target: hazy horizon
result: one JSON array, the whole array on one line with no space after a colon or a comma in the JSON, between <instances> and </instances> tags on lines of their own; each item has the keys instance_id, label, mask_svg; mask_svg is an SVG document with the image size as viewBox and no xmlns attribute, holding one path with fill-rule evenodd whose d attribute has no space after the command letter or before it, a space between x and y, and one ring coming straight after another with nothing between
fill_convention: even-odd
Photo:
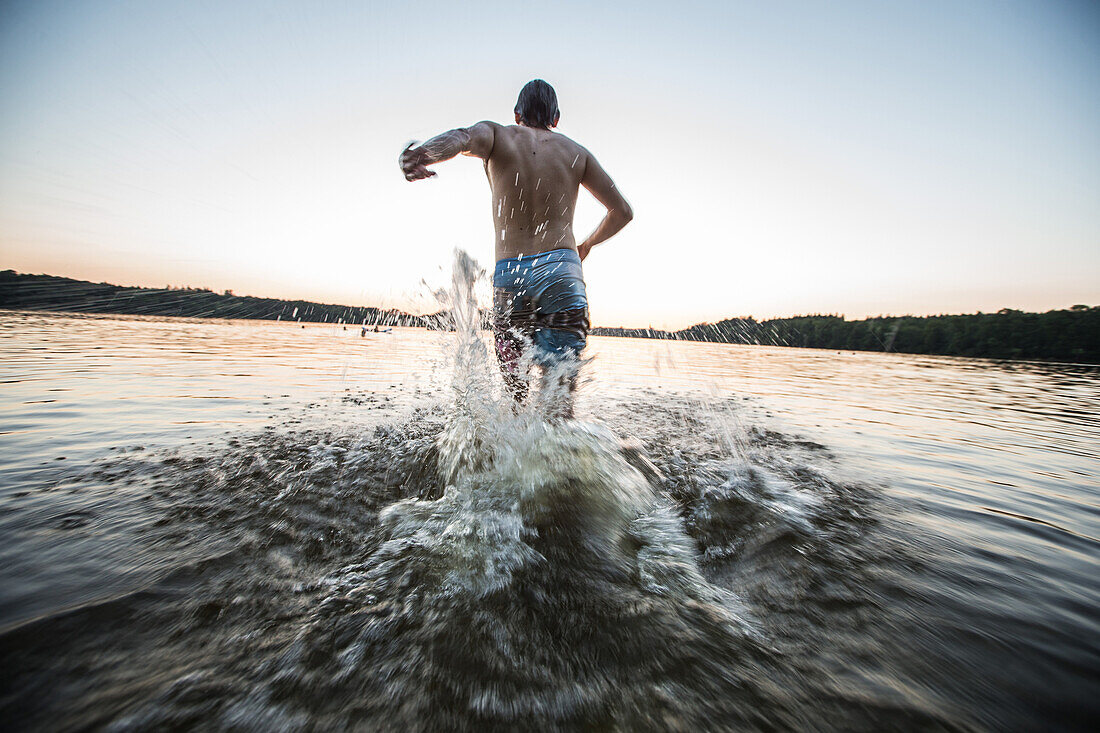
<instances>
[{"instance_id":1,"label":"hazy horizon","mask_svg":"<svg viewBox=\"0 0 1100 733\"><path fill-rule=\"evenodd\" d=\"M437 313L446 307L438 302L434 308L426 310L405 310L399 307L371 302L338 302L291 296L270 296L239 292L232 288L218 290L203 285L167 283L163 285L148 285L117 283L105 281L92 281L49 273L22 273L0 265L0 271L14 271L19 275L66 277L72 279L127 288L146 288L164 290L185 290L204 291L247 298L273 299L289 302L311 302L326 306L362 308L375 308L379 310L400 310L412 316L425 316ZM625 326L621 324L592 321L592 328L651 328L657 330L677 331L700 325L731 319L752 319L759 321L804 317L837 316L850 321L879 318L897 318L986 314L996 313L1006 307L996 309L963 313L935 312L922 314L912 313L884 313L854 316L849 314L833 312L808 312L774 316L763 316L756 314L730 314L673 328L663 328L650 324ZM1041 312L1071 309L1082 305L1092 308L1100 305L1084 303L1076 303L1065 306L1045 309ZM488 295L483 293L484 298L478 301L482 310L487 308ZM475 289L485 290L486 283L478 283ZM109 316L111 312L97 312Z\"/></svg>"},{"instance_id":2,"label":"hazy horizon","mask_svg":"<svg viewBox=\"0 0 1100 733\"><path fill-rule=\"evenodd\" d=\"M621 235L595 249L584 265L594 324L674 329L749 314L759 319L810 313L840 313L848 317L1058 309L1100 303L1100 9L1086 2L967 2L711 4L561 4L552 16L498 2L469 7L426 2L401 8L333 3L39 3L8 6L0 26L0 257L5 268L125 285L189 285L264 297L430 311L432 290L446 284L455 246L492 265L489 192L479 161L462 158L437 166L438 179L408 185L396 167L404 143L485 118L509 123L517 89L534 76L556 85L562 108L561 132L591 148L631 202L637 218ZM575 228L583 238L600 218L599 205L582 192Z\"/></svg>"}]
</instances>

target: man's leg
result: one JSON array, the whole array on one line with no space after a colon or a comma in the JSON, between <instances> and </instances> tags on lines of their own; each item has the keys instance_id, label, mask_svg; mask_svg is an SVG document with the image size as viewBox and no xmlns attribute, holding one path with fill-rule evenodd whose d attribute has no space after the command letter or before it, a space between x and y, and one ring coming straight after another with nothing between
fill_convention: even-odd
<instances>
[{"instance_id":1,"label":"man's leg","mask_svg":"<svg viewBox=\"0 0 1100 733\"><path fill-rule=\"evenodd\" d=\"M542 376L540 392L545 403L548 416L564 419L570 419L574 416L573 403L573 396L577 386L580 363L579 355L585 345L586 339L573 330L550 328L539 328L534 339L539 363L542 368Z\"/></svg>"},{"instance_id":2,"label":"man's leg","mask_svg":"<svg viewBox=\"0 0 1100 733\"><path fill-rule=\"evenodd\" d=\"M505 387L511 395L517 407L525 400L528 390L528 375L524 365L523 354L524 344L522 338L512 329L508 328L494 329L495 348Z\"/></svg>"},{"instance_id":3,"label":"man's leg","mask_svg":"<svg viewBox=\"0 0 1100 733\"><path fill-rule=\"evenodd\" d=\"M492 317L492 327L497 358L506 389L512 397L516 408L523 402L527 395L528 385L527 362L524 358L525 343L524 330L515 317L517 292L497 286L494 290L494 305Z\"/></svg>"}]
</instances>

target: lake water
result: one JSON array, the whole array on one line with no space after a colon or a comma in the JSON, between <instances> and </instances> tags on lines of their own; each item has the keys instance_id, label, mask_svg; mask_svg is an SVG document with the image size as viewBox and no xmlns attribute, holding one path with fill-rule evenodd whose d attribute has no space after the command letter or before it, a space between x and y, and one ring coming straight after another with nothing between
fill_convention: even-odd
<instances>
[{"instance_id":1,"label":"lake water","mask_svg":"<svg viewBox=\"0 0 1100 733\"><path fill-rule=\"evenodd\" d=\"M1100 718L1100 375L1097 367L592 337L574 422L561 424L507 409L492 362L473 335L405 329L363 335L353 326L0 312L0 657L4 671L0 715L6 727L38 729L361 729L379 730L1094 729Z\"/></svg>"}]
</instances>

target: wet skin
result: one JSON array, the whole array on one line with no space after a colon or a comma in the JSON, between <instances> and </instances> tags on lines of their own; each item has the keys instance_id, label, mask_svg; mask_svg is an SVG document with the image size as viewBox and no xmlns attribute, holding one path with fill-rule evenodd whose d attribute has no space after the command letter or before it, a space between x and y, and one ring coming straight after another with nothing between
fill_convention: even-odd
<instances>
[{"instance_id":1,"label":"wet skin","mask_svg":"<svg viewBox=\"0 0 1100 733\"><path fill-rule=\"evenodd\" d=\"M427 166L464 154L482 159L492 192L496 260L540 253L561 248L575 249L584 260L592 247L610 238L633 218L632 210L609 176L590 152L569 138L550 130L524 125L517 114L516 125L505 126L488 121L442 133L419 146L409 145L401 154L400 165L408 182L436 176ZM607 214L594 231L578 245L573 232L573 217L579 190L582 185L607 208Z\"/></svg>"}]
</instances>

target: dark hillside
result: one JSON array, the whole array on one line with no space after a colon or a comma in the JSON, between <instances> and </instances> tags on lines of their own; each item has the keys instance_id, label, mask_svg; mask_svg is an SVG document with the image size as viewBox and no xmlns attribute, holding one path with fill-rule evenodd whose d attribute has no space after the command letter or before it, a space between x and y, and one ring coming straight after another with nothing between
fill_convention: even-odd
<instances>
[{"instance_id":1,"label":"dark hillside","mask_svg":"<svg viewBox=\"0 0 1100 733\"><path fill-rule=\"evenodd\" d=\"M44 275L19 274L11 270L0 271L0 308L16 310L43 310L94 313L240 319L257 319L410 326L425 326L435 318L411 315L397 310L261 298L234 295L229 291L220 295L207 289L126 287Z\"/></svg>"}]
</instances>

